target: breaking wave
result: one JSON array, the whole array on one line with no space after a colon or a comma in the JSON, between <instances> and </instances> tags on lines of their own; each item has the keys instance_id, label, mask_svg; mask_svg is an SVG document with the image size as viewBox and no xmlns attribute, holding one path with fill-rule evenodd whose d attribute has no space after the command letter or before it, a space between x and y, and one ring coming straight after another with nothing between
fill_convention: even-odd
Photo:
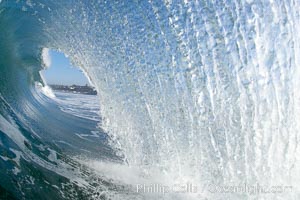
<instances>
[{"instance_id":1,"label":"breaking wave","mask_svg":"<svg viewBox=\"0 0 300 200\"><path fill-rule=\"evenodd\" d=\"M296 0L263 0L221 1L213 0L177 1L165 0L133 1L17 0L1 0L0 5L0 164L0 193L11 199L188 199L196 198L221 199L299 199L300 167L299 163L300 77L300 2ZM80 66L96 88L99 95L100 118L91 117L95 110L85 110L78 115L77 109L84 109L78 104L64 104L43 87L44 83L39 72L49 65L46 49L53 49L66 53L75 66ZM220 193L205 189L194 193L172 193L164 194L144 190L145 186L157 184L163 186L190 183L202 189L211 184L222 186L235 185L292 186L292 192L266 194L259 192L255 194L230 192Z\"/></svg>"}]
</instances>

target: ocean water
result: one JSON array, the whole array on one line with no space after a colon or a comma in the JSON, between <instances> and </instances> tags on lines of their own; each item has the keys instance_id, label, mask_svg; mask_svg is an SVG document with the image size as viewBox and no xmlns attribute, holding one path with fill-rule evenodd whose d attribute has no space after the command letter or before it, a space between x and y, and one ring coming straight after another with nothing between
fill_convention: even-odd
<instances>
[{"instance_id":1,"label":"ocean water","mask_svg":"<svg viewBox=\"0 0 300 200\"><path fill-rule=\"evenodd\" d=\"M300 150L299 146L300 116L300 0L294 0L148 0L88 0L0 0L0 198L5 199L184 199L240 200L257 199L273 199L300 200ZM44 84L40 71L50 65L47 53L49 49L60 51L67 55L75 66L79 66L97 89L98 98L60 93L55 95Z\"/></svg>"}]
</instances>

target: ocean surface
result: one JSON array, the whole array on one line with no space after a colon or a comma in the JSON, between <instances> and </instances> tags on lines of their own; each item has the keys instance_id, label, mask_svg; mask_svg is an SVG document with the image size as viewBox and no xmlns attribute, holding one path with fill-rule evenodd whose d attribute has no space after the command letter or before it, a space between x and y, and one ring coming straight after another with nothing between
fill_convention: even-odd
<instances>
[{"instance_id":1,"label":"ocean surface","mask_svg":"<svg viewBox=\"0 0 300 200\"><path fill-rule=\"evenodd\" d=\"M63 199L114 199L219 200L300 200L300 146L300 33L300 0L88 0L0 0L0 199L58 200ZM85 96L78 94L52 93L39 73L50 65L49 50L59 51L68 56L74 66L79 66L96 89L99 96Z\"/></svg>"}]
</instances>

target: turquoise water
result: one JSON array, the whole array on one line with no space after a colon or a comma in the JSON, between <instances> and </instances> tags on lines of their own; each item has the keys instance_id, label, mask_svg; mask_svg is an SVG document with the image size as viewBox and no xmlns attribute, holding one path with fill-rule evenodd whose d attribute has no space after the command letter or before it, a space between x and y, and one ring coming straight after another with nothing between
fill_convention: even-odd
<instances>
[{"instance_id":1,"label":"turquoise water","mask_svg":"<svg viewBox=\"0 0 300 200\"><path fill-rule=\"evenodd\" d=\"M176 1L163 0L143 1L67 0L63 1L47 0L1 0L0 5L0 164L0 194L20 199L206 199L299 199L300 167L299 159L300 77L299 0L226 0L222 1L212 0ZM40 71L48 66L47 49L57 50L69 56L74 66L79 66L95 86L99 95L98 104L89 104L85 107L82 102L85 97L71 97L61 95L62 101L46 95ZM215 191L210 187L245 185L251 186L258 185L266 187L290 187L289 191L257 192L235 192ZM145 186L150 186L155 184L167 187L190 184L198 187L197 192L171 191L167 193L144 190ZM86 99L88 103L95 100Z\"/></svg>"}]
</instances>

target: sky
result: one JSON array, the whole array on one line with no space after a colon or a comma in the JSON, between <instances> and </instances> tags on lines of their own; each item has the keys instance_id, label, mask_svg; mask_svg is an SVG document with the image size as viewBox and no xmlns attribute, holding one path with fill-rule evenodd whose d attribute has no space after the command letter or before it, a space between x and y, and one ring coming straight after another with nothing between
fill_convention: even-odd
<instances>
[{"instance_id":1,"label":"sky","mask_svg":"<svg viewBox=\"0 0 300 200\"><path fill-rule=\"evenodd\" d=\"M45 56L43 51L43 57L45 64L49 67L41 72L43 76L46 80L47 84L52 84L71 85L82 85L89 84L87 79L80 69L77 67L72 66L72 65L67 57L62 53L57 51L51 50L47 50Z\"/></svg>"}]
</instances>

